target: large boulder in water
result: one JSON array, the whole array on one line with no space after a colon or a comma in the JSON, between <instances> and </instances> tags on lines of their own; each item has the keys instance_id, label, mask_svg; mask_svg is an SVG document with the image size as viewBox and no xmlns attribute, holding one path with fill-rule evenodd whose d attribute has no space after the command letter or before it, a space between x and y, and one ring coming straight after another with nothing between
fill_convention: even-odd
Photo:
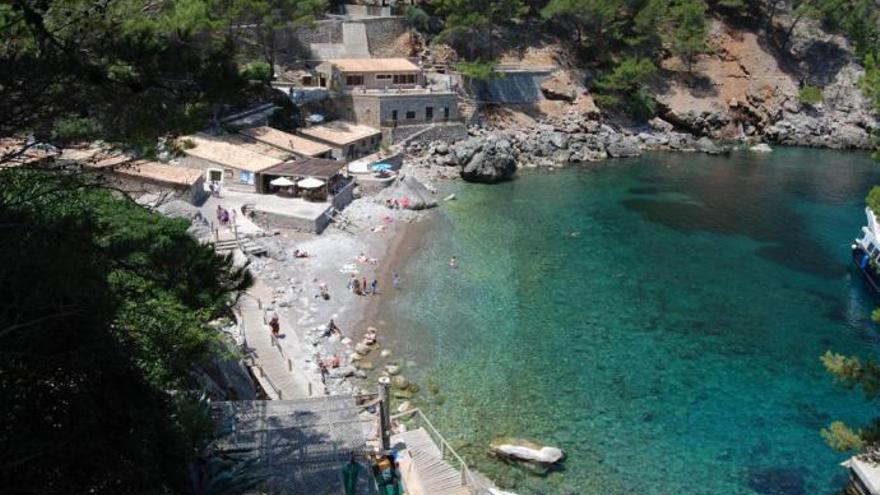
<instances>
[{"instance_id":1,"label":"large boulder in water","mask_svg":"<svg viewBox=\"0 0 880 495\"><path fill-rule=\"evenodd\" d=\"M490 444L488 454L509 463L517 464L537 474L544 474L555 467L565 459L565 452L558 448L538 444L527 440L515 438L500 438L495 440Z\"/></svg>"},{"instance_id":2,"label":"large boulder in water","mask_svg":"<svg viewBox=\"0 0 880 495\"><path fill-rule=\"evenodd\" d=\"M491 137L480 143L475 143L473 139L467 141L464 146L468 150L476 150L472 155L468 152L462 155L470 157L466 161L462 161L461 176L465 181L487 183L496 183L511 179L516 172L517 166L512 147L508 141L503 139L497 140Z\"/></svg>"},{"instance_id":3,"label":"large boulder in water","mask_svg":"<svg viewBox=\"0 0 880 495\"><path fill-rule=\"evenodd\" d=\"M609 143L606 148L607 155L614 158L636 157L640 155L641 151L639 145L639 140L633 136L626 136L617 141Z\"/></svg>"}]
</instances>

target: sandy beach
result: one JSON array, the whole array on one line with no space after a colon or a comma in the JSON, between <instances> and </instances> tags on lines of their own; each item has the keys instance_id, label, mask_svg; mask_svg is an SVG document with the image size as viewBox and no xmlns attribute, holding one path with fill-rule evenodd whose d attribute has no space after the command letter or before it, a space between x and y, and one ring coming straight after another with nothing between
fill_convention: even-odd
<instances>
[{"instance_id":1,"label":"sandy beach","mask_svg":"<svg viewBox=\"0 0 880 495\"><path fill-rule=\"evenodd\" d=\"M265 231L238 214L236 220L240 233L252 237L267 250L265 256L251 256L248 266L257 278L271 293L271 300L262 301L266 320L277 314L281 324L280 343L285 352L314 386L316 393L344 393L373 392L375 384L372 380L393 357L394 335L392 314L393 274L403 269L435 213L430 210L420 211L387 208L372 196L357 199L343 211L343 222L330 227L320 235L284 230ZM228 191L222 198L212 198L200 208L204 216L212 219L218 205L230 210L239 208L249 197ZM371 325L378 330L378 342L360 362L352 361L355 347ZM378 281L378 293L373 295L356 295L348 287L352 274L369 284ZM338 358L339 362L322 384L319 361ZM325 336L331 318L341 331L341 335ZM330 297L325 300L320 294L321 285L325 286ZM303 258L294 256L297 249L310 255Z\"/></svg>"}]
</instances>

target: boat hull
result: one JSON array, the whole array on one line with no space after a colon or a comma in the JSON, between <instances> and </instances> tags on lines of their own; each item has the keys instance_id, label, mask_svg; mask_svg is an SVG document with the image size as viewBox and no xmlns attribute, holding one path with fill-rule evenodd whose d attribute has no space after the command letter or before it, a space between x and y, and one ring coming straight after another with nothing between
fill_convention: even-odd
<instances>
[{"instance_id":1,"label":"boat hull","mask_svg":"<svg viewBox=\"0 0 880 495\"><path fill-rule=\"evenodd\" d=\"M852 249L852 253L853 261L855 265L869 285L875 292L880 293L880 277L870 264L868 255L865 250L857 246Z\"/></svg>"}]
</instances>

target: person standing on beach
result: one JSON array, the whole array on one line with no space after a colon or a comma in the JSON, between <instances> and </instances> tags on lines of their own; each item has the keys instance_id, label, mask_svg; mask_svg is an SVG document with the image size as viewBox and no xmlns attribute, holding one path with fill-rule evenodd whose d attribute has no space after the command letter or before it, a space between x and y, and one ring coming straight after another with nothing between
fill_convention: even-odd
<instances>
[{"instance_id":1,"label":"person standing on beach","mask_svg":"<svg viewBox=\"0 0 880 495\"><path fill-rule=\"evenodd\" d=\"M361 285L364 294L367 294L368 288L367 281L365 277L363 277Z\"/></svg>"},{"instance_id":2,"label":"person standing on beach","mask_svg":"<svg viewBox=\"0 0 880 495\"><path fill-rule=\"evenodd\" d=\"M396 273L393 273L392 284L393 288L398 290L401 289L401 281L399 275L395 272Z\"/></svg>"},{"instance_id":3,"label":"person standing on beach","mask_svg":"<svg viewBox=\"0 0 880 495\"><path fill-rule=\"evenodd\" d=\"M379 280L375 279L371 282L371 287L370 285L371 290L371 294L376 295L374 294L378 294L378 281Z\"/></svg>"},{"instance_id":4,"label":"person standing on beach","mask_svg":"<svg viewBox=\"0 0 880 495\"><path fill-rule=\"evenodd\" d=\"M278 337L280 330L280 324L278 316L276 312L271 319L269 323L271 330L273 336Z\"/></svg>"}]
</instances>

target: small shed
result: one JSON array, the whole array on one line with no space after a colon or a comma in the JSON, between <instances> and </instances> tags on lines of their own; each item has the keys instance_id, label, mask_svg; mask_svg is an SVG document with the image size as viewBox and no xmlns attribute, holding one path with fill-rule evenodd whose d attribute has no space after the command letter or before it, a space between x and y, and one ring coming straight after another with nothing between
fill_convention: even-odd
<instances>
[{"instance_id":1,"label":"small shed","mask_svg":"<svg viewBox=\"0 0 880 495\"><path fill-rule=\"evenodd\" d=\"M322 124L301 128L298 132L310 139L326 144L332 148L334 157L343 160L355 159L369 154L377 150L382 140L381 130L375 128L356 124L345 121L338 120Z\"/></svg>"},{"instance_id":2,"label":"small shed","mask_svg":"<svg viewBox=\"0 0 880 495\"><path fill-rule=\"evenodd\" d=\"M304 158L283 163L264 170L257 175L257 192L266 193L277 193L294 197L306 197L313 200L325 200L330 196L337 193L348 184L349 180L341 174L345 164L340 161L316 158ZM296 183L309 178L322 182L321 186L313 188L303 188L296 185L279 187L272 185L272 181L282 177L290 179Z\"/></svg>"}]
</instances>

